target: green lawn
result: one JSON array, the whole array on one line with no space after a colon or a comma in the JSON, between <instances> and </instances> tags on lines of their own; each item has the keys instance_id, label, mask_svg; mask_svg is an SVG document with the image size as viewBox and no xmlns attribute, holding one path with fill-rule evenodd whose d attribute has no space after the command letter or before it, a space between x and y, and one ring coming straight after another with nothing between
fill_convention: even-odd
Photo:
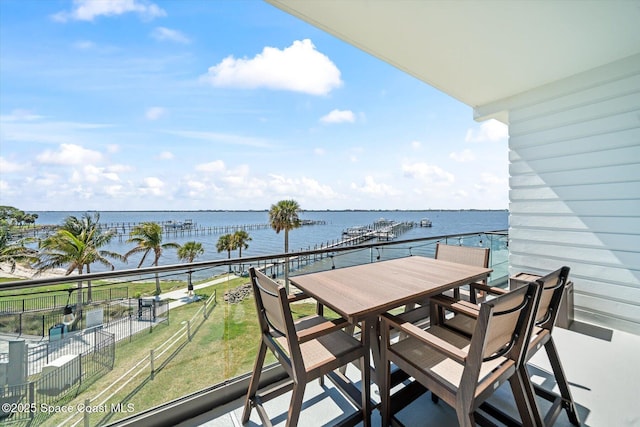
<instances>
[{"instance_id":1,"label":"green lawn","mask_svg":"<svg viewBox=\"0 0 640 427\"><path fill-rule=\"evenodd\" d=\"M260 335L253 298L231 306L223 301L223 294L225 290L234 288L247 282L248 278L241 278L197 291L199 295L208 296L217 290L217 304L210 312L209 318L204 320L201 313L192 325L192 340L182 339L180 343L162 356L158 356L158 348L190 320L203 303L194 303L172 310L169 325L164 324L154 327L153 333L144 333L130 342L117 344L116 365L113 371L102 377L69 404L74 405L94 396L114 382L141 359L148 358L151 348L156 349L155 366L157 370L152 379L148 367L107 403L131 404L138 412L208 387L251 370L258 347ZM92 414L91 425L102 425L124 417L126 413ZM295 317L302 317L315 312L316 306L311 303L295 303L292 308ZM44 425L57 425L67 417L55 416L46 421ZM102 403L101 398L91 404ZM274 358L270 356L269 362L274 362Z\"/></svg>"}]
</instances>

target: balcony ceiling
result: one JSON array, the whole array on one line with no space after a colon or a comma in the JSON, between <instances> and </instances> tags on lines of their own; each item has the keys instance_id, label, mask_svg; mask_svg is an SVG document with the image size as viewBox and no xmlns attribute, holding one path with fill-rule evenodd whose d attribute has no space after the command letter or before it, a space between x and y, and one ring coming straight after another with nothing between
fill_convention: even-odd
<instances>
[{"instance_id":1,"label":"balcony ceiling","mask_svg":"<svg viewBox=\"0 0 640 427\"><path fill-rule=\"evenodd\" d=\"M314 0L266 0L271 4L391 64L472 107L479 107L635 54L640 54L640 0L600 0L508 1L500 0L470 1L408 0L402 1L380 0L356 0L336 1Z\"/></svg>"}]
</instances>

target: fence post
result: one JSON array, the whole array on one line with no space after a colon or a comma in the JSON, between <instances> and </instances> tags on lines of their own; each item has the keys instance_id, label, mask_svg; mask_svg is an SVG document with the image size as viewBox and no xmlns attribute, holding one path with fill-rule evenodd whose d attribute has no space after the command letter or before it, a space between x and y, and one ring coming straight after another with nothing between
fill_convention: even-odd
<instances>
[{"instance_id":1,"label":"fence post","mask_svg":"<svg viewBox=\"0 0 640 427\"><path fill-rule=\"evenodd\" d=\"M90 411L87 411L86 408L89 407L90 403L90 399L88 398L86 398L84 404L85 402L84 420L84 427L90 427Z\"/></svg>"},{"instance_id":2,"label":"fence post","mask_svg":"<svg viewBox=\"0 0 640 427\"><path fill-rule=\"evenodd\" d=\"M190 320L187 320L187 328L188 340L191 341Z\"/></svg>"},{"instance_id":3,"label":"fence post","mask_svg":"<svg viewBox=\"0 0 640 427\"><path fill-rule=\"evenodd\" d=\"M152 379L154 375L154 351L152 348L150 351L150 360L151 374Z\"/></svg>"},{"instance_id":4,"label":"fence post","mask_svg":"<svg viewBox=\"0 0 640 427\"><path fill-rule=\"evenodd\" d=\"M30 408L35 405L35 382L31 381L28 384L29 404ZM32 420L35 417L36 411L30 410L29 412L29 416Z\"/></svg>"},{"instance_id":5,"label":"fence post","mask_svg":"<svg viewBox=\"0 0 640 427\"><path fill-rule=\"evenodd\" d=\"M29 344L27 343L25 343L25 378L28 378L29 376Z\"/></svg>"}]
</instances>

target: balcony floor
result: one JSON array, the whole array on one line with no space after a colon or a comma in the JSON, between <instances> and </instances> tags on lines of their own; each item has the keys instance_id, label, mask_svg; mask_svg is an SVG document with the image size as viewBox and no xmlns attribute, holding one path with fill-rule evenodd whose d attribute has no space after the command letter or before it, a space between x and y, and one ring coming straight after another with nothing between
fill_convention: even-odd
<instances>
[{"instance_id":1,"label":"balcony floor","mask_svg":"<svg viewBox=\"0 0 640 427\"><path fill-rule=\"evenodd\" d=\"M637 364L637 356L640 352L640 336L618 331L613 331L575 322L572 328L589 334L575 332L558 328L554 329L554 338L577 405L581 422L587 426L640 426L640 409L637 395L640 382L640 369ZM348 401L327 380L324 391L315 380L307 389L299 426L330 426L355 411ZM432 404L429 394L425 394L397 415L398 419L408 426L434 425L439 426L453 426L457 424L454 411L444 403ZM183 422L179 426L208 426L217 427L241 425L243 398ZM555 384L545 352L541 349L530 362L533 381L553 390ZM265 405L275 426L285 426L289 397L288 393ZM513 408L514 415L515 409L508 385L502 386L492 397L490 402L506 410ZM554 425L558 426L571 426L564 409ZM255 409L247 426L261 425ZM380 425L379 411L375 410L372 416L372 425ZM379 401L378 391L373 387L372 398ZM355 368L350 366L348 373L359 375ZM541 407L545 408L546 402L539 400Z\"/></svg>"}]
</instances>

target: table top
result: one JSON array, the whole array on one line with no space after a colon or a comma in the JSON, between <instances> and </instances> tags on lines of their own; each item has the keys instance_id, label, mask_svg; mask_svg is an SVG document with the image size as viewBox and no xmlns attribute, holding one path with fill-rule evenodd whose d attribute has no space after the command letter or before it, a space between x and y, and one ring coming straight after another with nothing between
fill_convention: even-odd
<instances>
[{"instance_id":1,"label":"table top","mask_svg":"<svg viewBox=\"0 0 640 427\"><path fill-rule=\"evenodd\" d=\"M484 279L493 271L488 268L472 266L419 256L408 257L290 277L290 282L307 294L335 311L350 322L358 322L367 317L379 314L409 303L416 302L449 289Z\"/></svg>"}]
</instances>

